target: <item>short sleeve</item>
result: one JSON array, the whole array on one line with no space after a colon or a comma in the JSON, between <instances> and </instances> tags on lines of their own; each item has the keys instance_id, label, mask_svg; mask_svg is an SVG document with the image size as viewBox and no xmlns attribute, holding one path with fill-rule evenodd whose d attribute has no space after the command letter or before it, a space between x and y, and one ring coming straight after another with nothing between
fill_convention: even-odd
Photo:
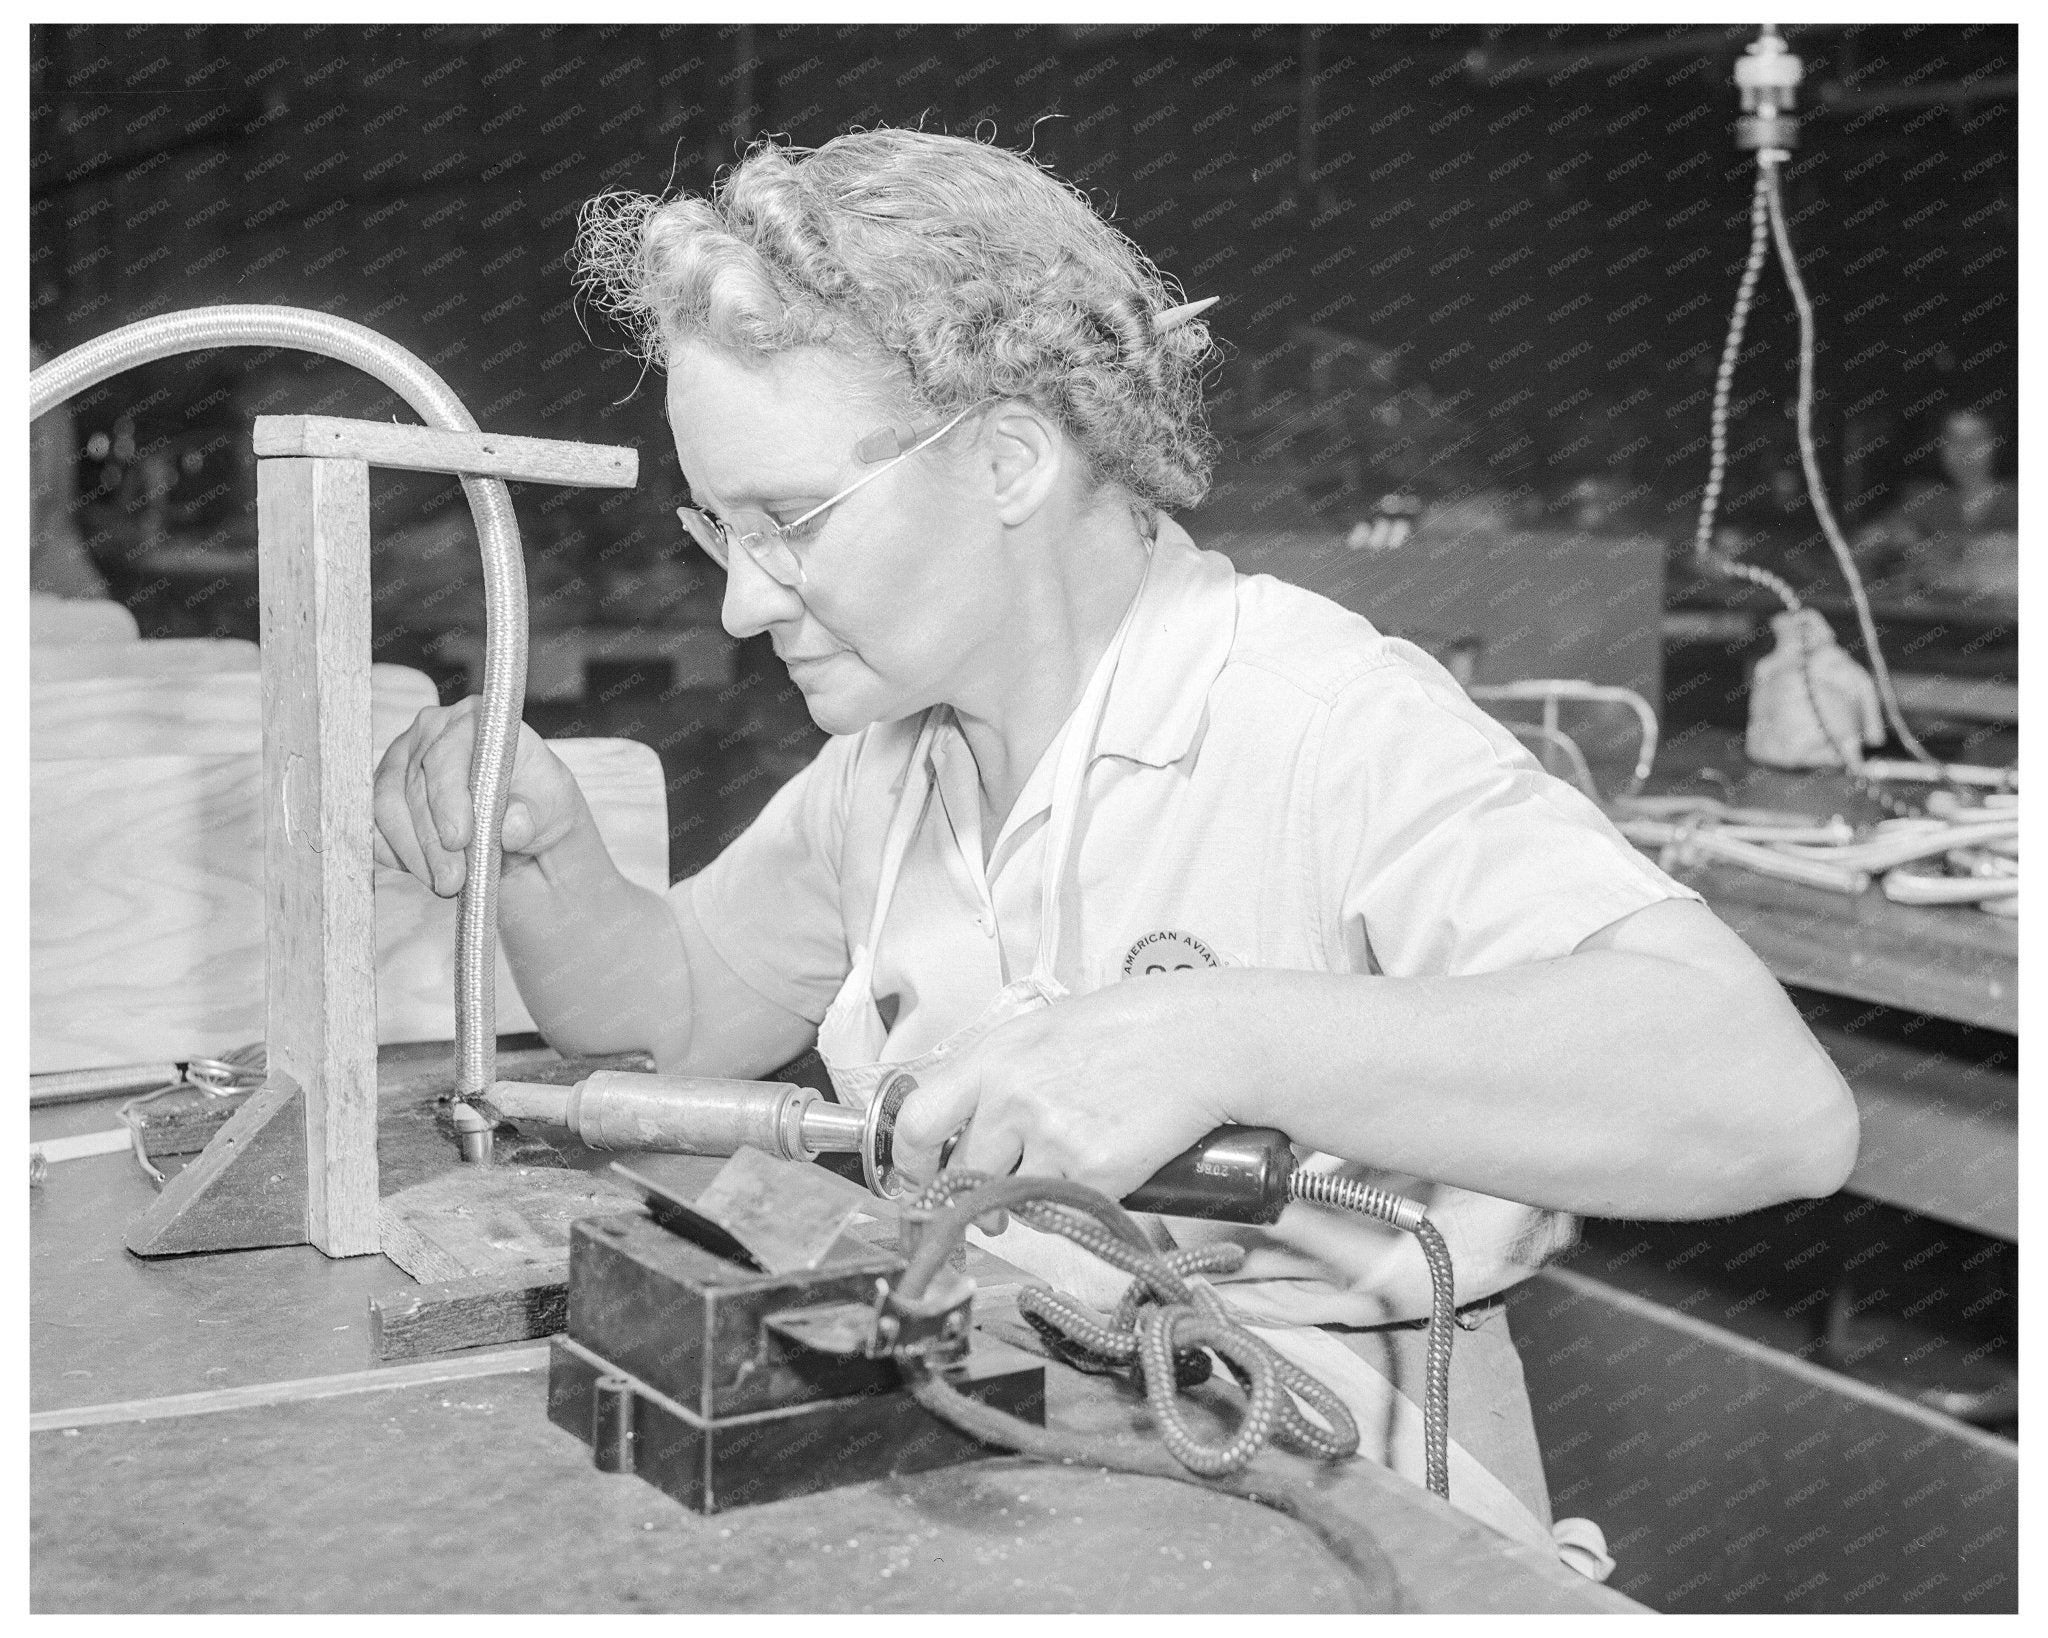
<instances>
[{"instance_id":1,"label":"short sleeve","mask_svg":"<svg viewBox=\"0 0 2048 1638\"><path fill-rule=\"evenodd\" d=\"M1488 972L1568 955L1587 937L1640 908L1669 898L1698 899L1635 850L1580 791L1545 772L1514 736L1473 704L1449 674L1419 650L1390 641L1386 660L1349 683L1333 700L1317 767L1315 799L1316 849L1325 877L1323 903L1337 906L1335 934L1350 969L1399 976L1453 976Z\"/></svg>"},{"instance_id":2,"label":"short sleeve","mask_svg":"<svg viewBox=\"0 0 2048 1638\"><path fill-rule=\"evenodd\" d=\"M769 1001L814 1022L821 1019L850 967L840 892L840 863L847 811L863 736L834 736L811 762L773 795L756 819L703 870L668 890L672 905L687 898L708 941L738 977Z\"/></svg>"}]
</instances>

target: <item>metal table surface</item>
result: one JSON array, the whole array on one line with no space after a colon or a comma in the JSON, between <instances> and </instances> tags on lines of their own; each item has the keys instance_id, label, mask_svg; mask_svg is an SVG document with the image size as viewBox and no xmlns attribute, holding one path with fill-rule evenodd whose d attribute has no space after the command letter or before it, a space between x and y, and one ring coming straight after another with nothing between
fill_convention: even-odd
<instances>
[{"instance_id":1,"label":"metal table surface","mask_svg":"<svg viewBox=\"0 0 2048 1638\"><path fill-rule=\"evenodd\" d=\"M31 1407L49 1427L31 1434L31 1606L38 1611L675 1610L1345 1610L1359 1607L1360 1590L1306 1527L1265 1508L1167 1481L1002 1458L705 1517L686 1511L635 1477L598 1473L585 1445L545 1420L545 1380L533 1345L457 1361L488 1373L426 1383L388 1366L390 1385L363 1390L372 1369L366 1302L412 1283L382 1256L330 1261L307 1246L144 1261L124 1251L121 1235L153 1190L131 1157L117 1154L54 1163L31 1206ZM1596 1612L1637 1607L1370 1463L1317 1479L1347 1499L1387 1558L1392 1602L1412 1610ZM1050 1419L1131 1442L1155 1440L1139 1397L1112 1380L1049 1369ZM201 1412L159 1404L146 1420L95 1422L91 1406L247 1387L260 1402ZM104 1129L115 1123L113 1100L34 1112L33 1138ZM1265 1460L1306 1475L1302 1460L1268 1452Z\"/></svg>"}]
</instances>

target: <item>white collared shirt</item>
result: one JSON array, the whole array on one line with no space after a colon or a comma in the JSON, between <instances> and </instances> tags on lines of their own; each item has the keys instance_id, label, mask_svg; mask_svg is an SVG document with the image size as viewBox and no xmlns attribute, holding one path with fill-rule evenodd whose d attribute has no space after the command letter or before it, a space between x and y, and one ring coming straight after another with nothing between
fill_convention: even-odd
<instances>
[{"instance_id":1,"label":"white collared shirt","mask_svg":"<svg viewBox=\"0 0 2048 1638\"><path fill-rule=\"evenodd\" d=\"M1550 776L1423 651L1316 594L1266 576L1243 577L1165 518L1095 745L1063 897L1058 979L1076 993L1142 977L1145 966L1210 963L1407 977L1477 974L1568 955L1590 935L1652 902L1693 895L1636 852L1577 790ZM843 982L874 905L883 839L921 722L917 716L832 739L711 865L672 894L689 893L705 935L739 977L781 1007L818 1020ZM1043 838L1060 738L1043 754L983 866L978 776L965 740L949 722L933 736L934 797L910 848L876 956L875 995L889 1033L884 1058L910 1059L974 1018L1003 983L1030 971L1037 952ZM1427 1312L1427 1273L1413 1238L1379 1223L1297 1204L1270 1230L1168 1221L1182 1244L1229 1236L1253 1252L1230 1294L1257 1317L1280 1322L1368 1324ZM1311 1161L1423 1198L1451 1247L1461 1302L1505 1287L1570 1242L1569 1217L1318 1156Z\"/></svg>"}]
</instances>

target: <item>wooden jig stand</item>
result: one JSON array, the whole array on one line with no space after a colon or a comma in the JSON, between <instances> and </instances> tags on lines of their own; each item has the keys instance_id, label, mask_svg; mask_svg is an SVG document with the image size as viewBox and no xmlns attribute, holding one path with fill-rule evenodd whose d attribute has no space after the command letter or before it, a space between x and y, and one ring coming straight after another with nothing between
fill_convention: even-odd
<instances>
[{"instance_id":1,"label":"wooden jig stand","mask_svg":"<svg viewBox=\"0 0 2048 1638\"><path fill-rule=\"evenodd\" d=\"M372 466L572 487L632 488L639 473L634 449L313 416L263 416L256 419L261 645L267 1078L133 1225L125 1243L137 1255L156 1256L309 1242L331 1258L380 1252L375 916L373 907L370 522L369 470ZM480 1189L492 1181L489 1167L465 1168Z\"/></svg>"}]
</instances>

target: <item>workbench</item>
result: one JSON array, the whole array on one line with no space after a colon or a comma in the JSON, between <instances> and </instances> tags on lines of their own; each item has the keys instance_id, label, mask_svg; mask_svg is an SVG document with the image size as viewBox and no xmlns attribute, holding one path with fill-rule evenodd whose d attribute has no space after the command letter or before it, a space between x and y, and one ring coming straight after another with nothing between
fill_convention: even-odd
<instances>
[{"instance_id":1,"label":"workbench","mask_svg":"<svg viewBox=\"0 0 2048 1638\"><path fill-rule=\"evenodd\" d=\"M1920 907L1894 903L1876 889L1851 897L1723 865L1707 865L1681 873L1747 940L1783 983L2014 1034L2018 1028L2018 922L1966 907ZM1739 733L1699 728L1663 746L1645 793L1713 795L1734 804L1843 817L1859 825L1888 817L1844 775L1834 772L1791 773L1748 763Z\"/></svg>"},{"instance_id":2,"label":"workbench","mask_svg":"<svg viewBox=\"0 0 2048 1638\"><path fill-rule=\"evenodd\" d=\"M308 1246L143 1261L122 1249L123 1228L150 1203L152 1186L129 1154L60 1161L31 1193L31 1606L38 1611L776 1611L1323 1611L1378 1607L1449 1611L1618 1611L1638 1608L1372 1463L1347 1463L1337 1483L1388 1560L1383 1586L1361 1590L1305 1527L1268 1509L1179 1483L1001 1458L708 1516L686 1511L637 1478L598 1472L586 1445L546 1420L545 1344L497 1346L380 1367L370 1349L367 1304L408 1291L412 1282L382 1255L330 1260ZM453 1160L431 1118L434 1048L386 1048L380 1063L380 1160L386 1194ZM1048 1366L1048 1420L1132 1442L1155 1440L1137 1395L1119 1383ZM35 1139L102 1130L116 1123L113 1100L36 1110ZM1262 1462L1309 1465L1269 1451Z\"/></svg>"},{"instance_id":3,"label":"workbench","mask_svg":"<svg viewBox=\"0 0 2048 1638\"><path fill-rule=\"evenodd\" d=\"M1716 863L1677 870L1795 993L1810 1026L1850 1081L1862 1118L1862 1147L1850 1190L2001 1238L2018 1239L2017 1184L2018 922L1969 907L1916 907L1891 902L1875 886L1854 898ZM1887 816L1839 772L1790 773L1752 766L1742 754L1740 735L1712 728L1686 731L1661 749L1648 793L1713 795L1735 804L1843 817L1860 824ZM1861 1026L1875 1006L1949 1022L1944 1045L1923 1047L1879 1040Z\"/></svg>"},{"instance_id":4,"label":"workbench","mask_svg":"<svg viewBox=\"0 0 2048 1638\"><path fill-rule=\"evenodd\" d=\"M1578 1250L1515 1289L1509 1303L1556 1511L1601 1519L1620 1565L1611 1584L1669 1614L1991 1613L2016 1610L2021 1568L2017 1443L1918 1401L1911 1389L1943 1383L1943 1368L1983 1354L1977 1335L1929 1350L1919 1337L1873 1353L1865 1330L1857 1375L1818 1340L1834 1291L1847 1289L1878 1315L1912 1316L1927 1307L1890 1275L1947 1253L1918 1279L1958 1288L1951 1314L1971 1296L1938 1270L2015 1264L2016 1253L1931 1227L1917 1240L1872 1225L1873 1201L2017 1242L2017 923L1973 909L1904 907L1874 888L1853 899L1729 867L1677 870L1770 967L1853 1091L1862 1124L1858 1160L1843 1201L1803 1202L1711 1223L1588 1223ZM1862 823L1887 816L1843 775L1752 768L1736 731L1684 728L1662 748L1647 794L1687 794Z\"/></svg>"}]
</instances>

